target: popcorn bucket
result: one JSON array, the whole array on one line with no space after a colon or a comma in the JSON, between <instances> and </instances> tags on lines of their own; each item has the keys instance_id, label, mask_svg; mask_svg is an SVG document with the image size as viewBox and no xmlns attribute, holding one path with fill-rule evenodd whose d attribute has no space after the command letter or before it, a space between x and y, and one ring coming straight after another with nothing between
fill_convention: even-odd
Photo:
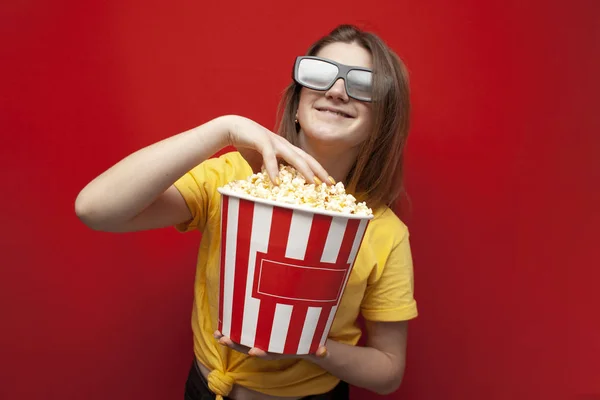
<instances>
[{"instance_id":1,"label":"popcorn bucket","mask_svg":"<svg viewBox=\"0 0 600 400\"><path fill-rule=\"evenodd\" d=\"M315 353L318 348L325 343L367 226L372 217L318 210L303 206L280 203L233 192L220 188L221 198L221 249L218 329L236 343L280 354L304 354Z\"/></svg>"}]
</instances>

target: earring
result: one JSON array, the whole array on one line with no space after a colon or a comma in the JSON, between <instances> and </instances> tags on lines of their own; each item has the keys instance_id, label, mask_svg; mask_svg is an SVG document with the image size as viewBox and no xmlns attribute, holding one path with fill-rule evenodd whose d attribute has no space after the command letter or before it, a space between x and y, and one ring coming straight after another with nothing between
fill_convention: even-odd
<instances>
[{"instance_id":1,"label":"earring","mask_svg":"<svg viewBox=\"0 0 600 400\"><path fill-rule=\"evenodd\" d=\"M295 124L296 124L300 123L298 121L298 116L296 113L295 120Z\"/></svg>"}]
</instances>

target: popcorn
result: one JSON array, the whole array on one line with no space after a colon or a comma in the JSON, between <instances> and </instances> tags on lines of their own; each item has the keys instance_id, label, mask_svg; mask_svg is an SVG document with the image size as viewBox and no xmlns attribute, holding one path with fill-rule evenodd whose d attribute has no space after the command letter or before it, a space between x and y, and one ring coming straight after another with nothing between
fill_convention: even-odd
<instances>
[{"instance_id":1,"label":"popcorn","mask_svg":"<svg viewBox=\"0 0 600 400\"><path fill-rule=\"evenodd\" d=\"M368 216L373 215L372 210L363 202L357 203L355 197L350 194L346 193L343 183L339 182L335 185L327 185L323 183L319 185L307 183L303 177L293 167L280 165L279 177L281 182L278 186L274 185L265 171L252 175L246 179L228 183L223 188L232 192L283 203L305 206L317 209L351 214Z\"/></svg>"}]
</instances>

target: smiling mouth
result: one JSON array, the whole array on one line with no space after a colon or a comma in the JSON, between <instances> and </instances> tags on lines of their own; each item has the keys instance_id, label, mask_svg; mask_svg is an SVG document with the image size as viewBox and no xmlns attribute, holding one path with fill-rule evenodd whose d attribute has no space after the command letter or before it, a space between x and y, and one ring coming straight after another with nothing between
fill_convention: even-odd
<instances>
[{"instance_id":1,"label":"smiling mouth","mask_svg":"<svg viewBox=\"0 0 600 400\"><path fill-rule=\"evenodd\" d=\"M346 118L354 118L351 116L343 112L335 111L327 109L321 108L317 108L316 107L317 111L328 113L329 113L340 116Z\"/></svg>"}]
</instances>

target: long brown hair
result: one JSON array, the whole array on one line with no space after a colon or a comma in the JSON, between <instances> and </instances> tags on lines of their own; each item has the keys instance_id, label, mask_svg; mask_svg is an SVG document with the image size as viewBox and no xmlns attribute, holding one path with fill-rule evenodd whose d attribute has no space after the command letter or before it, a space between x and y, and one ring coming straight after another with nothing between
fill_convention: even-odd
<instances>
[{"instance_id":1,"label":"long brown hair","mask_svg":"<svg viewBox=\"0 0 600 400\"><path fill-rule=\"evenodd\" d=\"M354 165L346 178L348 191L374 209L384 205L392 207L404 192L403 177L404 148L408 134L410 109L408 73L403 61L374 33L362 31L353 25L340 25L328 35L323 37L310 46L306 54L313 57L324 47L334 42L356 43L370 52L373 62L373 108L374 118L372 132L363 144ZM295 145L299 146L298 129L295 118L298 107L301 88L299 84L292 82L286 89L279 105L277 133Z\"/></svg>"}]
</instances>

